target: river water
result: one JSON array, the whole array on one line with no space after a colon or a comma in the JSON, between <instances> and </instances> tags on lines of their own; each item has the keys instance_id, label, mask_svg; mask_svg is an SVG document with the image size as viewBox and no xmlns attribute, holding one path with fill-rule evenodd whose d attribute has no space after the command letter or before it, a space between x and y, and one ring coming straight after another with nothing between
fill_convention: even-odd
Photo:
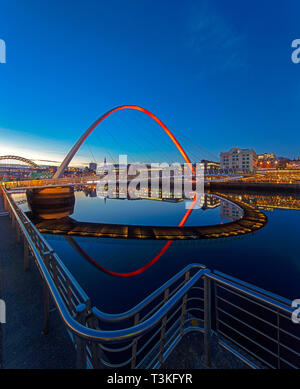
<instances>
[{"instance_id":1,"label":"river water","mask_svg":"<svg viewBox=\"0 0 300 389\"><path fill-rule=\"evenodd\" d=\"M91 298L93 305L106 312L117 313L131 308L184 267L191 263L205 264L208 268L221 271L293 300L300 297L300 257L299 250L300 196L289 194L280 195L243 193L239 198L260 208L268 216L268 223L259 231L238 237L206 240L187 240L170 242L167 249L151 267L137 275L130 277L118 277L104 272L79 252L84 251L92 260L108 270L120 273L127 273L140 269L160 253L168 241L156 240L135 240L106 238L72 237L73 241L80 250L76 250L64 236L47 234L45 237L86 292ZM94 189L85 187L76 190L74 212L68 216L78 221L106 223L132 224L166 226L177 226L186 211L186 201L164 201L158 198L131 200L112 199L99 197ZM185 226L221 224L235 220L242 216L241 211L224 200L207 195L202 200L200 206L193 210L186 222ZM27 203L20 204L24 211L28 211ZM16 195L15 199L20 202L20 195Z\"/></svg>"}]
</instances>

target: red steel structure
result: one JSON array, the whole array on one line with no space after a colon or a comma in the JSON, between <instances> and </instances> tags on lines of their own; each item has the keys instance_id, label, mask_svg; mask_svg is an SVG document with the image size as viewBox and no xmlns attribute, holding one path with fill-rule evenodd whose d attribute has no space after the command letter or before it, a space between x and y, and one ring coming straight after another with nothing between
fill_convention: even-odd
<instances>
[{"instance_id":1,"label":"red steel structure","mask_svg":"<svg viewBox=\"0 0 300 389\"><path fill-rule=\"evenodd\" d=\"M112 114L120 110L129 109L140 111L144 113L154 120L167 134L173 142L186 162L193 173L195 173L190 160L183 148L173 134L161 120L156 116L152 113L146 109L142 107L134 105L122 105L124 106L119 106L112 109L107 112L99 117L83 134L78 140L73 147L69 152L65 158L61 165L53 177L54 178L61 178L65 170L73 158L80 147L86 139L101 122Z\"/></svg>"}]
</instances>

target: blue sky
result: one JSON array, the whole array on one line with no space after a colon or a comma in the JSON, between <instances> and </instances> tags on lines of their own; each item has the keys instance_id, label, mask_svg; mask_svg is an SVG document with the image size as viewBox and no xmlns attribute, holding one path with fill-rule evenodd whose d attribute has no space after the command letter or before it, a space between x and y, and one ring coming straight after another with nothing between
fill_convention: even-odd
<instances>
[{"instance_id":1,"label":"blue sky","mask_svg":"<svg viewBox=\"0 0 300 389\"><path fill-rule=\"evenodd\" d=\"M202 157L217 157L220 152L235 146L254 148L257 153L274 152L279 156L299 157L300 153L299 109L300 105L300 65L291 62L292 41L300 37L300 3L296 0L281 1L193 0L100 0L6 1L0 0L0 38L6 41L8 63L0 65L0 155L11 153L37 159L60 161L84 130L100 115L116 105L136 104L153 111L176 135L185 134L180 138L186 151ZM180 158L170 143L159 153L154 144L169 143L158 128L136 115L120 113L119 117L109 121L92 136L79 152L75 162L80 163L102 158L109 153L128 152L137 160L147 160L145 154L161 160L163 152L172 155L172 159ZM199 146L192 146L194 140Z\"/></svg>"}]
</instances>

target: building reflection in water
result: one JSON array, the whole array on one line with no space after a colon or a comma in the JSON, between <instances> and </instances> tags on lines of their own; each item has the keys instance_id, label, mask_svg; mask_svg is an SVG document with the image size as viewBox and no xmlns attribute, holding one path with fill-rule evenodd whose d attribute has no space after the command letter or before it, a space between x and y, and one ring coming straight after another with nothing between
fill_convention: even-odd
<instances>
[{"instance_id":1,"label":"building reflection in water","mask_svg":"<svg viewBox=\"0 0 300 389\"><path fill-rule=\"evenodd\" d=\"M129 201L143 200L159 201L171 203L177 203L193 199L193 195L184 197L179 197L180 194L172 192L164 193L161 189L136 190L131 188L124 192L117 190L112 197L107 195L106 191L101 191L94 185L83 185L85 186L70 187L50 188L35 190L27 190L26 195L28 205L32 213L33 219L61 219L72 215L74 211L75 199L74 192L83 192L86 197L96 198L104 198L104 203L108 200L124 200L124 196ZM262 210L271 211L274 209L287 209L300 210L300 195L296 194L276 194L272 193L266 194L260 194L246 193L242 194L225 192L227 196L229 193L232 200L242 200ZM220 218L232 221L242 218L242 211L237 207L227 201L214 196L213 193L206 193L197 197L197 202L194 206L194 209L202 209L203 211L220 207ZM23 195L21 202L27 201Z\"/></svg>"},{"instance_id":2,"label":"building reflection in water","mask_svg":"<svg viewBox=\"0 0 300 389\"><path fill-rule=\"evenodd\" d=\"M222 219L227 219L230 221L234 221L239 219L242 218L243 214L243 211L239 208L225 200L220 200L220 215Z\"/></svg>"},{"instance_id":3,"label":"building reflection in water","mask_svg":"<svg viewBox=\"0 0 300 389\"><path fill-rule=\"evenodd\" d=\"M71 215L74 211L75 198L74 191L83 191L86 197L99 197L106 200L111 198L104 192L97 191L96 185L86 185L73 188L51 188L51 190L39 190L39 192L27 192L28 203L34 218L45 219L58 219L65 218ZM242 200L261 209L267 210L271 210L275 208L286 209L300 210L300 196L295 194L278 195L270 194L236 194L230 194L231 200ZM227 201L214 196L213 193L207 193L191 202L192 206L186 213L179 225L183 226L194 208L201 208L203 211L220 207L220 217L232 221L242 218L242 211ZM130 273L116 273L104 268L98 264L83 251L73 239L68 239L68 241L81 255L95 266L109 274L121 277L128 277L139 274L144 271L156 262L168 249L173 241L169 239L161 250L145 266ZM141 200L164 201L178 203L190 198L180 198L175 192L164 193L159 189L154 190L139 191L134 194L135 200ZM122 194L119 190L114 194L113 199L115 200L120 198L120 193L123 200L126 193L126 199L131 200L133 188Z\"/></svg>"}]
</instances>

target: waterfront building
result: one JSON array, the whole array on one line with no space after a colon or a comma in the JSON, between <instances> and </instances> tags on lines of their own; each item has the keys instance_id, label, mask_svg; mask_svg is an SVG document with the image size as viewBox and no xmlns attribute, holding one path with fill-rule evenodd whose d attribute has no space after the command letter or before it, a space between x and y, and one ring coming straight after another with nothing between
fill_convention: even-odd
<instances>
[{"instance_id":1,"label":"waterfront building","mask_svg":"<svg viewBox=\"0 0 300 389\"><path fill-rule=\"evenodd\" d=\"M89 170L95 172L96 174L97 168L97 163L91 162L89 164Z\"/></svg>"},{"instance_id":2,"label":"waterfront building","mask_svg":"<svg viewBox=\"0 0 300 389\"><path fill-rule=\"evenodd\" d=\"M202 161L200 162L204 164L204 168L205 170L216 169L220 169L220 163L218 162L211 161L203 159L204 160L200 160Z\"/></svg>"},{"instance_id":3,"label":"waterfront building","mask_svg":"<svg viewBox=\"0 0 300 389\"><path fill-rule=\"evenodd\" d=\"M227 152L220 152L220 165L221 169L240 169L238 170L246 169L252 171L256 168L257 162L257 155L253 149L242 149L237 147L233 147Z\"/></svg>"},{"instance_id":4,"label":"waterfront building","mask_svg":"<svg viewBox=\"0 0 300 389\"><path fill-rule=\"evenodd\" d=\"M291 161L287 163L286 167L289 169L300 169L300 160L291 160Z\"/></svg>"},{"instance_id":5,"label":"waterfront building","mask_svg":"<svg viewBox=\"0 0 300 389\"><path fill-rule=\"evenodd\" d=\"M279 163L277 158L274 153L264 153L258 155L257 166L258 169L277 169Z\"/></svg>"}]
</instances>

